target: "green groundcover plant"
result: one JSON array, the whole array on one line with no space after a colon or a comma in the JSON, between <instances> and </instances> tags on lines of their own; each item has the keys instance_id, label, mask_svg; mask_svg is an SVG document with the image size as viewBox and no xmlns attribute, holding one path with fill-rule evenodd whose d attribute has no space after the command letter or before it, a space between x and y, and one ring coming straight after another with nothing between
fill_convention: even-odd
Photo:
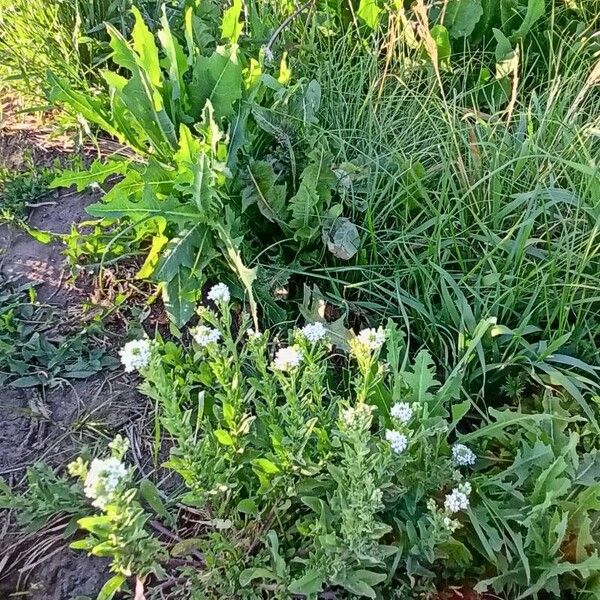
<instances>
[{"instance_id":1,"label":"green groundcover plant","mask_svg":"<svg viewBox=\"0 0 600 600\"><path fill-rule=\"evenodd\" d=\"M543 597L599 598L598 516L600 512L599 440L583 418L568 415L558 394L549 389L538 398L540 410L534 414L492 409L484 416L472 412L470 401L462 400L460 367L441 385L430 356L423 350L408 362L403 336L393 324L348 335L349 354L334 350L327 322L311 322L279 339L256 331L248 317L232 314L228 287L218 283L208 294L217 309L200 308L200 323L190 331L190 344L144 338L128 342L119 354L127 372L139 371L142 391L156 406L155 443L171 450L164 467L178 474L180 484L163 491L146 479L136 484L135 470L127 464L127 442L117 437L108 456L78 459L68 469L83 482L83 492L96 511L78 522L89 535L72 546L112 559L113 576L100 596L107 599L129 582L152 599L168 586L172 597L191 598L397 598L424 597L448 585L467 583L514 598ZM4 490L4 505L37 506L30 494L21 499ZM81 513L81 492L72 504Z\"/></svg>"}]
</instances>

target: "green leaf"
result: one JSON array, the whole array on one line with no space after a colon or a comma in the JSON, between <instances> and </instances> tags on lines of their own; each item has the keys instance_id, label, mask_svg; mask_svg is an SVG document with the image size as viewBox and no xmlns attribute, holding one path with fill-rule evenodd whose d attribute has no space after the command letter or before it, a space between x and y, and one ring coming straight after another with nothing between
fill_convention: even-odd
<instances>
[{"instance_id":1,"label":"green leaf","mask_svg":"<svg viewBox=\"0 0 600 600\"><path fill-rule=\"evenodd\" d=\"M219 46L210 57L199 57L195 62L192 82L189 87L193 113L197 116L201 114L207 101L211 101L217 121L227 117L231 117L234 113L234 104L241 99L243 82L241 65L239 65L236 44L229 47Z\"/></svg>"},{"instance_id":2,"label":"green leaf","mask_svg":"<svg viewBox=\"0 0 600 600\"><path fill-rule=\"evenodd\" d=\"M265 458L253 459L252 464L259 468L266 473L271 475L279 473L281 469L271 461Z\"/></svg>"},{"instance_id":3,"label":"green leaf","mask_svg":"<svg viewBox=\"0 0 600 600\"><path fill-rule=\"evenodd\" d=\"M169 73L169 84L171 91L169 99L170 101L170 114L180 122L186 119L183 108L186 104L186 85L184 81L184 76L188 68L188 64L184 51L172 34L166 12L166 5L163 4L162 10L161 23L162 27L158 34L159 39L164 50L166 58L165 66Z\"/></svg>"},{"instance_id":4,"label":"green leaf","mask_svg":"<svg viewBox=\"0 0 600 600\"><path fill-rule=\"evenodd\" d=\"M242 8L242 0L233 0L231 7L224 11L221 28L221 38L232 44L237 44L239 38L243 30L243 23L240 19Z\"/></svg>"},{"instance_id":5,"label":"green leaf","mask_svg":"<svg viewBox=\"0 0 600 600\"><path fill-rule=\"evenodd\" d=\"M323 234L329 251L335 256L343 260L349 260L357 253L360 245L360 238L357 227L348 219L344 217L340 217L334 221L331 227L325 229Z\"/></svg>"},{"instance_id":6,"label":"green leaf","mask_svg":"<svg viewBox=\"0 0 600 600\"><path fill-rule=\"evenodd\" d=\"M293 594L308 596L312 594L318 594L322 589L325 577L322 572L318 570L308 570L303 576L295 580L289 585L288 590Z\"/></svg>"},{"instance_id":7,"label":"green leaf","mask_svg":"<svg viewBox=\"0 0 600 600\"><path fill-rule=\"evenodd\" d=\"M80 171L65 170L51 182L50 188L54 188L76 186L77 191L81 192L93 183L101 184L110 176L119 174L121 175L126 173L129 167L129 162L121 159L113 159L105 162L98 160L94 161L88 170Z\"/></svg>"},{"instance_id":8,"label":"green leaf","mask_svg":"<svg viewBox=\"0 0 600 600\"><path fill-rule=\"evenodd\" d=\"M163 288L163 301L170 319L174 322L177 327L181 327L187 323L194 313L196 306L202 280L193 277L191 271L188 269L181 267L176 276L169 281Z\"/></svg>"},{"instance_id":9,"label":"green leaf","mask_svg":"<svg viewBox=\"0 0 600 600\"><path fill-rule=\"evenodd\" d=\"M243 499L238 503L237 508L238 512L245 514L252 515L256 515L258 512L258 508L255 501L251 499Z\"/></svg>"},{"instance_id":10,"label":"green leaf","mask_svg":"<svg viewBox=\"0 0 600 600\"><path fill-rule=\"evenodd\" d=\"M440 68L445 69L449 68L452 49L448 31L444 25L436 24L431 28L430 33L432 38L435 42L437 47L437 57Z\"/></svg>"},{"instance_id":11,"label":"green leaf","mask_svg":"<svg viewBox=\"0 0 600 600\"><path fill-rule=\"evenodd\" d=\"M242 197L243 211L249 206L256 203L261 213L271 222L284 223L286 215L286 188L285 184L277 184L277 176L271 164L265 161L252 161L248 166L248 184L242 193Z\"/></svg>"},{"instance_id":12,"label":"green leaf","mask_svg":"<svg viewBox=\"0 0 600 600\"><path fill-rule=\"evenodd\" d=\"M220 444L227 446L234 446L234 441L230 434L226 431L221 429L214 430L214 434Z\"/></svg>"},{"instance_id":13,"label":"green leaf","mask_svg":"<svg viewBox=\"0 0 600 600\"><path fill-rule=\"evenodd\" d=\"M276 576L273 572L268 569L260 567L252 568L244 569L240 574L239 578L239 582L242 587L247 587L250 583L256 579L262 579L268 581L277 580Z\"/></svg>"},{"instance_id":14,"label":"green leaf","mask_svg":"<svg viewBox=\"0 0 600 600\"><path fill-rule=\"evenodd\" d=\"M160 282L167 282L176 277L182 266L188 268L195 274L202 271L217 254L213 245L211 232L205 225L199 224L188 229L183 230L168 243L154 273L154 279Z\"/></svg>"},{"instance_id":15,"label":"green leaf","mask_svg":"<svg viewBox=\"0 0 600 600\"><path fill-rule=\"evenodd\" d=\"M168 522L172 522L173 518L168 511L165 506L157 488L149 479L143 479L140 483L139 489L141 495L156 514Z\"/></svg>"},{"instance_id":16,"label":"green leaf","mask_svg":"<svg viewBox=\"0 0 600 600\"><path fill-rule=\"evenodd\" d=\"M421 404L427 403L433 399L432 389L439 387L439 383L435 378L435 368L430 354L425 350L421 350L416 356L412 370L408 370L403 372L402 376L405 383L410 389L411 393L409 397L410 401L417 402Z\"/></svg>"},{"instance_id":17,"label":"green leaf","mask_svg":"<svg viewBox=\"0 0 600 600\"><path fill-rule=\"evenodd\" d=\"M168 221L184 225L191 221L197 221L201 215L195 207L188 204L183 204L173 196L160 201L150 188L146 188L141 199L136 201L131 199L124 194L117 196L111 195L109 202L100 202L93 204L86 208L87 212L94 217L112 219L128 218L134 221L147 220L151 218L161 219L164 223Z\"/></svg>"},{"instance_id":18,"label":"green leaf","mask_svg":"<svg viewBox=\"0 0 600 600\"><path fill-rule=\"evenodd\" d=\"M95 124L102 128L105 132L121 141L125 141L122 135L113 125L110 115L106 112L103 102L95 99L87 94L74 91L66 81L56 77L53 73L48 73L48 80L50 85L49 96L50 100L55 103L60 102L65 103L73 109L76 114L80 115L87 121Z\"/></svg>"},{"instance_id":19,"label":"green leaf","mask_svg":"<svg viewBox=\"0 0 600 600\"><path fill-rule=\"evenodd\" d=\"M115 575L104 584L99 593L96 600L111 600L114 596L116 592L120 590L126 580L126 578L122 575Z\"/></svg>"},{"instance_id":20,"label":"green leaf","mask_svg":"<svg viewBox=\"0 0 600 600\"><path fill-rule=\"evenodd\" d=\"M325 210L329 207L332 186L335 185L335 176L331 168L331 161L328 153L321 149L314 149L309 156L310 163L302 172L301 181L298 191L288 202L293 215L288 224L294 231L294 239L306 242L312 240L318 233Z\"/></svg>"},{"instance_id":21,"label":"green leaf","mask_svg":"<svg viewBox=\"0 0 600 600\"><path fill-rule=\"evenodd\" d=\"M544 16L546 11L545 0L528 0L526 15L518 30L511 35L511 39L514 41L518 40L526 36L538 20Z\"/></svg>"},{"instance_id":22,"label":"green leaf","mask_svg":"<svg viewBox=\"0 0 600 600\"><path fill-rule=\"evenodd\" d=\"M360 0L359 6L356 15L371 29L375 29L378 24L380 15L382 11L377 0Z\"/></svg>"},{"instance_id":23,"label":"green leaf","mask_svg":"<svg viewBox=\"0 0 600 600\"><path fill-rule=\"evenodd\" d=\"M449 33L452 38L461 38L470 36L484 13L481 0L449 0L446 9L443 25L447 28Z\"/></svg>"}]
</instances>

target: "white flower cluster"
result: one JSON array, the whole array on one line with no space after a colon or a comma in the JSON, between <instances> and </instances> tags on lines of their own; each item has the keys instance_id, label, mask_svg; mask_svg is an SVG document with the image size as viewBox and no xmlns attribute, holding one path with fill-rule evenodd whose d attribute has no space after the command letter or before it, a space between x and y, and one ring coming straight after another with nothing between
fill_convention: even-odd
<instances>
[{"instance_id":1,"label":"white flower cluster","mask_svg":"<svg viewBox=\"0 0 600 600\"><path fill-rule=\"evenodd\" d=\"M118 351L120 359L125 368L123 369L128 373L147 367L150 363L152 342L146 338L135 340L128 342Z\"/></svg>"},{"instance_id":2,"label":"white flower cluster","mask_svg":"<svg viewBox=\"0 0 600 600\"><path fill-rule=\"evenodd\" d=\"M314 344L319 342L327 336L327 330L323 324L319 322L313 322L305 325L300 331L301 335L309 341L309 342Z\"/></svg>"},{"instance_id":3,"label":"white flower cluster","mask_svg":"<svg viewBox=\"0 0 600 600\"><path fill-rule=\"evenodd\" d=\"M360 331L356 339L363 347L370 351L375 351L380 349L386 341L386 332L381 326L377 329L371 328L367 328Z\"/></svg>"},{"instance_id":4,"label":"white flower cluster","mask_svg":"<svg viewBox=\"0 0 600 600\"><path fill-rule=\"evenodd\" d=\"M128 474L127 469L123 463L115 457L104 459L93 459L87 474L84 484L84 492L87 497L93 499L92 505L103 510L114 498L114 494L118 487L126 478Z\"/></svg>"},{"instance_id":5,"label":"white flower cluster","mask_svg":"<svg viewBox=\"0 0 600 600\"><path fill-rule=\"evenodd\" d=\"M194 340L200 347L205 347L211 344L216 343L221 339L221 333L217 329L211 328L204 325L199 325L191 331Z\"/></svg>"},{"instance_id":6,"label":"white flower cluster","mask_svg":"<svg viewBox=\"0 0 600 600\"><path fill-rule=\"evenodd\" d=\"M400 403L395 403L392 407L390 411L391 417L397 421L403 424L407 424L411 419L413 417L414 411L410 404L404 402Z\"/></svg>"},{"instance_id":7,"label":"white flower cluster","mask_svg":"<svg viewBox=\"0 0 600 600\"><path fill-rule=\"evenodd\" d=\"M354 407L350 407L342 411L341 416L341 420L348 429L359 429L370 424L373 411L373 407L365 403L361 403Z\"/></svg>"},{"instance_id":8,"label":"white flower cluster","mask_svg":"<svg viewBox=\"0 0 600 600\"><path fill-rule=\"evenodd\" d=\"M285 372L290 371L299 366L302 361L303 356L301 350L293 346L290 347L282 348L277 351L272 366L274 369Z\"/></svg>"},{"instance_id":9,"label":"white flower cluster","mask_svg":"<svg viewBox=\"0 0 600 600\"><path fill-rule=\"evenodd\" d=\"M393 452L396 454L401 454L407 449L408 445L408 439L406 435L398 431L388 429L386 432L386 441L389 442Z\"/></svg>"},{"instance_id":10,"label":"white flower cluster","mask_svg":"<svg viewBox=\"0 0 600 600\"><path fill-rule=\"evenodd\" d=\"M227 285L223 283L219 283L213 286L212 286L207 295L208 299L216 303L221 302L225 303L230 301L230 291Z\"/></svg>"},{"instance_id":11,"label":"white flower cluster","mask_svg":"<svg viewBox=\"0 0 600 600\"><path fill-rule=\"evenodd\" d=\"M472 490L471 484L467 482L459 484L457 488L453 489L451 493L446 495L444 505L445 510L449 513L452 514L465 510L469 507L469 496Z\"/></svg>"},{"instance_id":12,"label":"white flower cluster","mask_svg":"<svg viewBox=\"0 0 600 600\"><path fill-rule=\"evenodd\" d=\"M452 459L455 464L461 466L473 465L476 460L476 456L474 452L469 448L465 445L460 443L454 445L452 449Z\"/></svg>"}]
</instances>

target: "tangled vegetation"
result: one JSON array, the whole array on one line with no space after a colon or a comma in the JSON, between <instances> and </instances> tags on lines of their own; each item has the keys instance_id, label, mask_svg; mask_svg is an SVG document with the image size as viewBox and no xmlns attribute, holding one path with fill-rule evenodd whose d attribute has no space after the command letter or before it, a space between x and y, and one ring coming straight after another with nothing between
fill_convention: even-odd
<instances>
[{"instance_id":1,"label":"tangled vegetation","mask_svg":"<svg viewBox=\"0 0 600 600\"><path fill-rule=\"evenodd\" d=\"M443 599L457 597L600 599L600 182L598 133L600 129L600 2L596 0L247 0L201 0L1 4L0 30L12 33L0 41L1 73L26 104L49 102L61 127L78 127L79 139L108 140L119 150L60 171L51 183L41 169L42 186L97 194L86 210L92 219L61 235L71 267L94 270L123 263L153 290L139 323L130 323L118 355L150 416L143 446L151 470L143 470L131 430L113 431L60 466L32 465L21 485L0 486L0 506L15 510L18 526L38 529L57 515L68 515L70 548L110 559L111 576L97 598L199 599ZM89 375L115 363L115 348L87 348L89 329L55 343L36 336L9 357L11 345L29 334L25 317L41 314L11 293L1 299L0 369L6 386L61 386L63 367ZM5 218L22 221L27 192L12 184L4 202ZM42 53L32 58L26 42L46 40L49 31L57 31ZM161 298L165 319L146 320Z\"/></svg>"}]
</instances>

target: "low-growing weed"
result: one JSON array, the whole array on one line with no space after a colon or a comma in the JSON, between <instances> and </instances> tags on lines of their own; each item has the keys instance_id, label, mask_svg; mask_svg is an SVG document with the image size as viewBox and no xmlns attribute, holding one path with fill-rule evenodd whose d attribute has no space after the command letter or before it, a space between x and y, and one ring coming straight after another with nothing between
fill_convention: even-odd
<instances>
[{"instance_id":1,"label":"low-growing weed","mask_svg":"<svg viewBox=\"0 0 600 600\"><path fill-rule=\"evenodd\" d=\"M83 482L83 491L97 512L78 521L89 535L72 546L111 558L114 577L105 585L105 593L122 588L133 575L136 589L154 598L150 574L180 598L313 598L334 593L339 597L418 597L453 584L473 581L481 591L490 590L520 598L534 597L543 588L551 597L574 598L593 597L600 562L597 545L597 512L600 507L597 446L598 435L582 417L571 417L559 396L546 391L537 412L492 409L482 419L462 397L460 366L442 385L426 350L408 360L403 336L394 325L347 334L348 355L333 351L330 324L318 320L277 339L255 330L249 317L231 312L229 288L221 283L210 290L209 299L217 309L200 308L200 323L190 331L190 345L145 338L128 342L119 353L126 371L141 373L141 390L156 406L155 440L160 445L168 440L170 455L164 466L180 475L183 488L163 492L146 479L137 484L127 461L127 444L116 438L107 457L75 461L68 469ZM184 525L186 512L194 516L197 526ZM474 343L467 351L465 362L477 351Z\"/></svg>"}]
</instances>

